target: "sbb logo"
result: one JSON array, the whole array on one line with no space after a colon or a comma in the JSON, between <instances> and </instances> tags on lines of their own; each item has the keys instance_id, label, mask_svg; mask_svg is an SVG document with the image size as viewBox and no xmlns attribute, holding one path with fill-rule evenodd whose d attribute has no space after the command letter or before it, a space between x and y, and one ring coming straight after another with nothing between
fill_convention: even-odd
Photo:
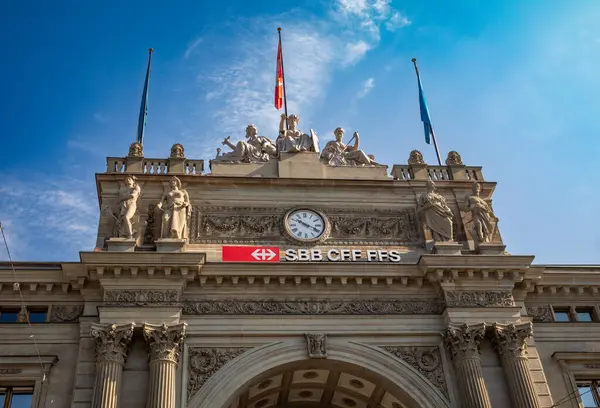
<instances>
[{"instance_id":1,"label":"sbb logo","mask_svg":"<svg viewBox=\"0 0 600 408\"><path fill-rule=\"evenodd\" d=\"M280 262L280 251L278 247L252 246L222 246L222 261L225 262Z\"/></svg>"}]
</instances>

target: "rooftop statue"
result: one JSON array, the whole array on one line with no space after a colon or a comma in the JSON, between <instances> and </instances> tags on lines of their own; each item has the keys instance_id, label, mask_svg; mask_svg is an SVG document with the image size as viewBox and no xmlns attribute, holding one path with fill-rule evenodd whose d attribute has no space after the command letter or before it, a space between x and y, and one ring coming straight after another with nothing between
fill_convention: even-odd
<instances>
[{"instance_id":1,"label":"rooftop statue","mask_svg":"<svg viewBox=\"0 0 600 408\"><path fill-rule=\"evenodd\" d=\"M132 220L133 219L137 209L137 201L142 189L137 183L136 177L132 175L127 175L124 180L125 184L125 188L121 189L119 199L119 208L117 216L116 235L121 238L132 238L134 233L133 229Z\"/></svg>"},{"instance_id":2,"label":"rooftop statue","mask_svg":"<svg viewBox=\"0 0 600 408\"><path fill-rule=\"evenodd\" d=\"M137 142L135 142L130 145L128 155L130 157L144 157L143 148L141 144Z\"/></svg>"},{"instance_id":3,"label":"rooftop statue","mask_svg":"<svg viewBox=\"0 0 600 408\"><path fill-rule=\"evenodd\" d=\"M187 191L181 189L181 181L176 177L172 177L169 183L170 190L164 193L156 208L163 210L161 229L161 238L187 239L187 220L190 215L192 209Z\"/></svg>"},{"instance_id":4,"label":"rooftop statue","mask_svg":"<svg viewBox=\"0 0 600 408\"><path fill-rule=\"evenodd\" d=\"M267 162L272 158L276 156L276 147L272 140L263 136L258 136L258 130L255 125L251 124L246 127L246 140L239 141L236 145L232 144L229 140L231 136L227 136L221 144L225 145L229 147L234 151L220 154L220 148L215 160L227 162L242 163Z\"/></svg>"},{"instance_id":5,"label":"rooftop statue","mask_svg":"<svg viewBox=\"0 0 600 408\"><path fill-rule=\"evenodd\" d=\"M425 223L430 230L434 241L453 241L453 229L452 225L453 213L447 204L445 198L440 194L435 191L435 184L432 180L428 180L427 185L427 192L421 195L418 200L418 214L423 217Z\"/></svg>"},{"instance_id":6,"label":"rooftop statue","mask_svg":"<svg viewBox=\"0 0 600 408\"><path fill-rule=\"evenodd\" d=\"M284 152L295 153L299 152L310 151L318 153L320 151L318 138L314 130L310 130L310 136L303 133L297 128L299 121L299 117L293 114L286 118L286 114L281 114L280 130L277 142L277 146L279 153ZM288 128L284 127L287 119Z\"/></svg>"},{"instance_id":7,"label":"rooftop statue","mask_svg":"<svg viewBox=\"0 0 600 408\"><path fill-rule=\"evenodd\" d=\"M344 134L344 128L338 127L333 132L337 140L328 142L322 152L320 158L323 163L333 166L380 166L380 164L376 162L374 156L368 155L363 151L359 149L360 140L358 132L354 132L353 139L355 139L354 145L344 144L342 141Z\"/></svg>"},{"instance_id":8,"label":"rooftop statue","mask_svg":"<svg viewBox=\"0 0 600 408\"><path fill-rule=\"evenodd\" d=\"M495 231L495 227L498 220L495 216L487 200L480 197L481 187L480 183L474 182L472 188L472 194L467 195L465 198L465 206L467 210L471 212L473 228L472 235L474 240L478 243L487 243L492 239Z\"/></svg>"}]
</instances>

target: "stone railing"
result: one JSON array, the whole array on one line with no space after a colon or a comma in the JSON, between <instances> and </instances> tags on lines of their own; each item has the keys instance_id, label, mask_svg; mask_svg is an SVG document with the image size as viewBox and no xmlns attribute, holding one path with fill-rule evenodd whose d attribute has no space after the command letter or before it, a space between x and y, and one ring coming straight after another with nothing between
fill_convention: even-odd
<instances>
[{"instance_id":1,"label":"stone railing","mask_svg":"<svg viewBox=\"0 0 600 408\"><path fill-rule=\"evenodd\" d=\"M396 180L426 180L430 179L435 181L454 180L484 181L480 166L476 166L453 165L451 166L432 166L425 164L410 164L408 165L394 165L391 172L392 177Z\"/></svg>"},{"instance_id":2,"label":"stone railing","mask_svg":"<svg viewBox=\"0 0 600 408\"><path fill-rule=\"evenodd\" d=\"M159 159L139 157L107 157L107 168L106 173L124 173L165 175L168 174L189 175L200 176L204 169L204 160L194 160L185 158L173 157L166 159Z\"/></svg>"}]
</instances>

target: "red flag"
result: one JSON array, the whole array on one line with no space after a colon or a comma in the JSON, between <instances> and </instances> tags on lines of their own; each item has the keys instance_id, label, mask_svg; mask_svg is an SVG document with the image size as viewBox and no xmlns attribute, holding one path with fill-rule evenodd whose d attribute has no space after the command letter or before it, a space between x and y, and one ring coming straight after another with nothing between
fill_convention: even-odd
<instances>
[{"instance_id":1,"label":"red flag","mask_svg":"<svg viewBox=\"0 0 600 408\"><path fill-rule=\"evenodd\" d=\"M275 87L274 100L275 109L280 110L283 106L283 62L281 40L279 40L277 56L277 66Z\"/></svg>"}]
</instances>

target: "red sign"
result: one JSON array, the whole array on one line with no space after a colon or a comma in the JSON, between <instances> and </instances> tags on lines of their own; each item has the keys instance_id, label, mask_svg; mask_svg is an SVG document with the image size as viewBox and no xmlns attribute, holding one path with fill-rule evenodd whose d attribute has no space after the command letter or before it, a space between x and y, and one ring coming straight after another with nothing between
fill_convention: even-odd
<instances>
[{"instance_id":1,"label":"red sign","mask_svg":"<svg viewBox=\"0 0 600 408\"><path fill-rule=\"evenodd\" d=\"M280 251L279 247L255 246L222 246L222 262L280 262Z\"/></svg>"}]
</instances>

